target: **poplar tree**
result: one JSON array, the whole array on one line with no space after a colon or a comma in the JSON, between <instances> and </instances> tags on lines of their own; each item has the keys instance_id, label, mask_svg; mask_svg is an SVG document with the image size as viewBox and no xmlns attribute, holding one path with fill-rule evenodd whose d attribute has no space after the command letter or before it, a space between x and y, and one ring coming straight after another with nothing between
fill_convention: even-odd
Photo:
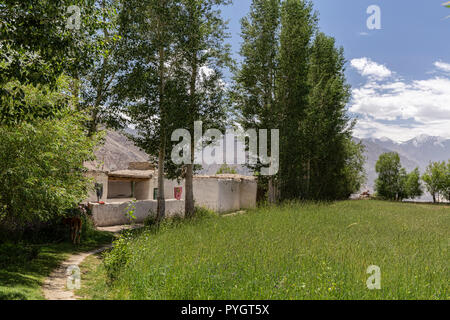
<instances>
[{"instance_id":1,"label":"poplar tree","mask_svg":"<svg viewBox=\"0 0 450 320\"><path fill-rule=\"evenodd\" d=\"M298 0L253 0L249 15L242 20L242 31L243 43L241 49L243 61L235 76L234 101L240 117L240 123L246 129L280 129L280 165L278 175L268 178L268 202L290 199L336 199L345 198L358 190L364 180L363 167L364 161L362 145L352 142L352 131L354 123L347 114L345 108L351 93L344 76L345 62L342 48L337 48L334 39L318 32L317 18L310 1ZM261 165L252 167L257 173Z\"/></svg>"},{"instance_id":2,"label":"poplar tree","mask_svg":"<svg viewBox=\"0 0 450 320\"><path fill-rule=\"evenodd\" d=\"M427 167L425 172L422 177L422 179L425 183L428 192L432 195L434 204L436 203L440 194L442 195L446 192L442 192L446 189L445 187L448 180L448 176L446 176L447 165L444 160L443 162L431 162Z\"/></svg>"},{"instance_id":3,"label":"poplar tree","mask_svg":"<svg viewBox=\"0 0 450 320\"><path fill-rule=\"evenodd\" d=\"M184 90L177 82L176 69L179 65L174 44L176 20L179 8L178 1L168 0L130 0L124 2L120 14L120 34L122 38L119 56L121 56L119 76L117 82L114 99L124 114L129 117L130 122L136 126L137 136L133 137L134 142L147 153L151 156L153 161L157 162L158 174L157 218L160 222L165 216L165 202L164 185L167 142L171 128L170 116L174 114L174 108L180 104L181 97L179 93Z\"/></svg>"},{"instance_id":4,"label":"poplar tree","mask_svg":"<svg viewBox=\"0 0 450 320\"><path fill-rule=\"evenodd\" d=\"M240 111L240 122L244 129L278 129L276 86L278 73L278 63L280 28L280 0L254 0L251 5L250 12L241 22L243 43L240 50L243 61L241 66L235 75L235 88L234 92L235 102ZM268 177L268 200L271 204L276 201L275 177ZM259 164L251 169L259 171L261 165ZM263 178L259 177L259 184Z\"/></svg>"},{"instance_id":5,"label":"poplar tree","mask_svg":"<svg viewBox=\"0 0 450 320\"><path fill-rule=\"evenodd\" d=\"M93 55L93 65L86 74L83 75L80 80L80 95L79 108L87 111L89 117L87 123L88 135L93 136L98 129L98 126L102 124L111 127L120 127L120 116L117 114L110 98L114 94L113 90L116 83L116 79L120 68L118 55L120 47L120 37L118 28L120 4L121 0L98 0L99 19L97 32L91 37L91 41L98 49L95 55Z\"/></svg>"},{"instance_id":6,"label":"poplar tree","mask_svg":"<svg viewBox=\"0 0 450 320\"><path fill-rule=\"evenodd\" d=\"M227 35L225 22L222 18L217 7L229 4L230 0L180 0L179 4L181 9L180 14L177 18L177 35L176 48L180 55L183 69L177 76L178 80L184 82L186 102L181 105L177 113L179 128L186 128L191 134L191 163L184 165L184 173L186 193L185 200L185 212L187 217L194 216L193 176L194 172L194 145L198 142L193 140L194 136L194 121L202 121L205 129L213 127L217 129L224 128L224 123L226 112L225 85L222 79L222 68L230 65L229 46L224 44Z\"/></svg>"},{"instance_id":7,"label":"poplar tree","mask_svg":"<svg viewBox=\"0 0 450 320\"><path fill-rule=\"evenodd\" d=\"M364 180L363 167L364 163L362 143L355 143L352 139L352 130L355 123L347 115L346 108L350 95L350 87L346 82L345 73L345 60L343 48L337 48L333 38L319 32L314 38L309 61L309 73L308 78L310 90L309 95L309 104L306 114L305 128L307 138L306 155L306 165L305 198L312 199L320 198L325 199L347 198L353 192L359 189Z\"/></svg>"},{"instance_id":8,"label":"poplar tree","mask_svg":"<svg viewBox=\"0 0 450 320\"><path fill-rule=\"evenodd\" d=\"M281 7L281 23L279 65L279 72L277 88L279 104L278 120L282 123L280 127L280 195L282 199L304 198L307 186L303 183L307 180L308 169L307 132L306 121L310 88L308 80L310 50L312 38L317 28L317 19L314 13L310 2L299 0L284 0Z\"/></svg>"}]
</instances>

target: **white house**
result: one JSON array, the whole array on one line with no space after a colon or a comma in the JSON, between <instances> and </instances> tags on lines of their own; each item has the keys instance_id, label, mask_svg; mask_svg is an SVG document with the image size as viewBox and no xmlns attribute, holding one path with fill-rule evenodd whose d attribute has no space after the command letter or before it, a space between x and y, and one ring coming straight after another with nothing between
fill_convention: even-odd
<instances>
[{"instance_id":1,"label":"white house","mask_svg":"<svg viewBox=\"0 0 450 320\"><path fill-rule=\"evenodd\" d=\"M130 222L127 212L132 209L136 218L135 222L142 222L148 215L155 215L157 207L158 179L156 170L147 162L131 162L127 170L108 171L90 170L88 174L102 190L99 200L95 190L91 191L86 201L91 205L94 221L97 226L108 226L126 224ZM195 205L208 208L220 213L235 211L256 207L257 184L255 177L228 174L222 175L194 176L194 197ZM168 217L176 215L184 216L184 207L185 191L184 182L165 179L166 215Z\"/></svg>"}]
</instances>

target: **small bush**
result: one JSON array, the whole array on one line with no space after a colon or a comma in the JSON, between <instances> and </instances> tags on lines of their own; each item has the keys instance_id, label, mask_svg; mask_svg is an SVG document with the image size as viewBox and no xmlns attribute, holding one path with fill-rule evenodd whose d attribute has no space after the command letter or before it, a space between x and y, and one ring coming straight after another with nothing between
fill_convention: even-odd
<instances>
[{"instance_id":1,"label":"small bush","mask_svg":"<svg viewBox=\"0 0 450 320\"><path fill-rule=\"evenodd\" d=\"M218 216L218 214L212 210L202 207L196 207L195 209L195 213L194 218L197 219L213 218Z\"/></svg>"},{"instance_id":2,"label":"small bush","mask_svg":"<svg viewBox=\"0 0 450 320\"><path fill-rule=\"evenodd\" d=\"M129 261L131 257L131 255L128 248L128 244L130 239L130 233L124 232L118 239L113 242L113 249L105 252L103 255L104 261L103 260L104 265L108 278L111 282L118 278L121 272L125 267Z\"/></svg>"}]
</instances>

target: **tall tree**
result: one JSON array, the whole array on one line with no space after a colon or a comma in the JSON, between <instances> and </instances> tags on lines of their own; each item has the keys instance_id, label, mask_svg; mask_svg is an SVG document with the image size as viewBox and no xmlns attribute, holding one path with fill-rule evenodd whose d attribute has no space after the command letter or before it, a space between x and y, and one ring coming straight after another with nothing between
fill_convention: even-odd
<instances>
[{"instance_id":1,"label":"tall tree","mask_svg":"<svg viewBox=\"0 0 450 320\"><path fill-rule=\"evenodd\" d=\"M310 87L309 102L303 126L306 137L306 176L304 197L312 199L320 198L325 199L347 198L353 192L359 189L364 179L362 167L363 161L363 146L352 141L352 130L355 123L349 117L346 112L346 108L350 95L350 87L346 82L345 73L345 62L343 48L336 48L335 39L319 32L315 37L310 53L308 81Z\"/></svg>"},{"instance_id":2,"label":"tall tree","mask_svg":"<svg viewBox=\"0 0 450 320\"><path fill-rule=\"evenodd\" d=\"M306 143L307 138L306 123L308 104L308 97L310 90L310 86L308 82L308 71L311 43L312 38L317 28L317 19L314 13L310 2L299 0L286 0L282 2L281 13L281 29L280 38L279 71L277 82L277 94L279 102L278 109L278 118L281 124L280 131L280 195L282 199L303 198L307 191L307 186L304 182L308 179L308 161Z\"/></svg>"},{"instance_id":3,"label":"tall tree","mask_svg":"<svg viewBox=\"0 0 450 320\"><path fill-rule=\"evenodd\" d=\"M433 198L433 202L436 203L439 195L441 194L445 187L446 177L446 162L431 162L427 167L422 179L425 183L427 190L431 194Z\"/></svg>"},{"instance_id":4,"label":"tall tree","mask_svg":"<svg viewBox=\"0 0 450 320\"><path fill-rule=\"evenodd\" d=\"M97 28L98 12L94 0L62 0L50 1L28 0L7 0L0 3L0 124L15 124L37 118L44 118L54 116L65 105L45 105L33 106L27 105L22 86L15 86L8 89L5 85L10 82L16 82L21 85L46 86L46 92L55 91L58 77L64 73L73 75L88 69L91 65L91 54L97 49L84 39L91 37ZM79 28L71 28L70 22L76 10L81 13L72 19L79 19ZM75 10L71 12L70 7Z\"/></svg>"},{"instance_id":5,"label":"tall tree","mask_svg":"<svg viewBox=\"0 0 450 320\"><path fill-rule=\"evenodd\" d=\"M415 168L413 171L408 174L405 184L406 193L408 198L412 199L423 196L423 189L420 180L420 173L419 168Z\"/></svg>"},{"instance_id":6,"label":"tall tree","mask_svg":"<svg viewBox=\"0 0 450 320\"><path fill-rule=\"evenodd\" d=\"M447 163L446 169L445 180L445 185L443 193L445 198L448 200L446 201L450 201L450 158Z\"/></svg>"},{"instance_id":7,"label":"tall tree","mask_svg":"<svg viewBox=\"0 0 450 320\"><path fill-rule=\"evenodd\" d=\"M179 73L178 80L185 80L185 87L189 89L186 94L187 104L180 106L178 113L180 120L180 128L188 129L194 139L194 121L202 121L205 128L211 127L218 128L222 127L226 112L224 99L225 95L225 88L221 78L221 68L229 64L230 60L229 53L229 46L223 44L226 36L226 24L221 17L217 7L229 4L230 0L181 0L180 5L182 9L177 19L177 38L176 47L182 58L182 65L185 71L184 75ZM194 147L197 141L191 140L191 164L185 164L184 172L186 193L185 212L187 217L193 216L194 212L193 180L194 168Z\"/></svg>"},{"instance_id":8,"label":"tall tree","mask_svg":"<svg viewBox=\"0 0 450 320\"><path fill-rule=\"evenodd\" d=\"M179 96L184 90L177 81L176 74L179 65L174 44L177 11L180 9L178 1L170 0L131 0L125 2L120 13L120 33L122 37L120 53L122 60L116 87L115 101L120 105L122 110L136 127L138 136L134 137L135 143L155 159L158 165L158 202L157 217L159 221L165 217L165 203L164 186L166 153L168 134L171 130L169 116L173 114L172 110L180 104Z\"/></svg>"},{"instance_id":9,"label":"tall tree","mask_svg":"<svg viewBox=\"0 0 450 320\"><path fill-rule=\"evenodd\" d=\"M251 5L250 12L241 22L243 43L240 50L243 61L235 76L235 100L240 112L240 122L244 129L273 129L278 128L278 118L276 114L277 110L276 84L278 73L278 61L280 33L280 0L254 0ZM271 204L276 201L275 177L271 176L268 182L268 200ZM258 172L261 164L251 168Z\"/></svg>"},{"instance_id":10,"label":"tall tree","mask_svg":"<svg viewBox=\"0 0 450 320\"><path fill-rule=\"evenodd\" d=\"M120 117L110 98L113 94L113 90L118 72L120 68L118 56L120 47L120 37L118 29L118 13L120 9L120 0L97 0L97 4L99 15L98 29L89 40L98 49L92 54L93 60L93 66L89 68L88 72L81 76L80 83L79 108L87 111L89 115L87 126L89 135L93 135L97 131L100 124L106 125L110 127L120 127Z\"/></svg>"},{"instance_id":11,"label":"tall tree","mask_svg":"<svg viewBox=\"0 0 450 320\"><path fill-rule=\"evenodd\" d=\"M376 186L375 187L378 195L384 198L392 200L397 200L400 191L400 179L402 168L401 166L399 154L395 152L381 154L376 164L376 168L375 169L378 174L378 177L375 182Z\"/></svg>"},{"instance_id":12,"label":"tall tree","mask_svg":"<svg viewBox=\"0 0 450 320\"><path fill-rule=\"evenodd\" d=\"M342 48L336 48L334 39L317 32L317 18L310 1L296 0L253 0L249 16L242 20L242 32L244 41L240 51L244 61L235 76L234 100L241 117L240 121L244 128L267 129L280 128L280 169L278 175L268 178L268 193L269 203L278 200L297 198L304 199L331 199L344 198L357 191L364 180L363 167L363 146L352 141L352 131L354 123L348 116L345 108L350 95L350 89L345 80L345 61ZM262 165L252 167L257 173Z\"/></svg>"}]
</instances>

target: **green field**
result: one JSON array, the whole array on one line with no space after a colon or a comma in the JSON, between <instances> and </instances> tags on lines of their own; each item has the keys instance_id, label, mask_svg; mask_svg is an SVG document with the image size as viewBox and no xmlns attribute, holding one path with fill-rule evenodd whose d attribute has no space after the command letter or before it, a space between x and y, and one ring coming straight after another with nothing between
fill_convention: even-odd
<instances>
[{"instance_id":1,"label":"green field","mask_svg":"<svg viewBox=\"0 0 450 320\"><path fill-rule=\"evenodd\" d=\"M130 239L127 244L117 248L115 254L124 258L115 279L108 283L104 263L93 268L94 258L83 267L89 270L80 293L86 298L105 299L450 299L449 282L450 207L373 201L346 201L328 204L286 204L281 207L270 207L257 209L242 215L229 217L211 217L164 227L158 232L144 231ZM366 272L370 264L381 267L381 290L369 290L365 284L369 276Z\"/></svg>"}]
</instances>

